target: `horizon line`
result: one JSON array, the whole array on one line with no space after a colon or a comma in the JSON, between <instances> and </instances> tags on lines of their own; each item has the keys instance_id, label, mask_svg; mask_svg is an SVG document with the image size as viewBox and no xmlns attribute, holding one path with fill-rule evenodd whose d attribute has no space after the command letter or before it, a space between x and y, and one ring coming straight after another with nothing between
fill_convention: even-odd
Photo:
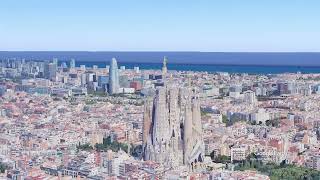
<instances>
[{"instance_id":1,"label":"horizon line","mask_svg":"<svg viewBox=\"0 0 320 180\"><path fill-rule=\"evenodd\" d=\"M187 50L183 51L163 50L155 51L147 51L149 50L143 51L133 51L119 50L113 51L115 50L96 50L98 51L90 50L0 50L0 52L122 52L139 53L143 52L150 53L165 52L184 53L188 52L199 53L320 53L320 51L191 51Z\"/></svg>"},{"instance_id":2,"label":"horizon line","mask_svg":"<svg viewBox=\"0 0 320 180\"><path fill-rule=\"evenodd\" d=\"M187 66L191 65L191 66L195 65L206 66L206 65L213 66L213 65L220 66L251 66L270 67L293 67L312 68L319 68L320 66L320 65L308 65L310 64L303 65L285 64L259 64L247 63L241 64L233 63L235 64L221 63L189 63L172 62L167 64L168 66L173 65L187 65ZM130 61L123 60L125 61L118 61L117 59L118 65L125 64L147 64L162 65L162 62L145 62L138 61L134 62ZM78 64L82 62L99 63L108 63L112 60L96 61L77 60L75 61L78 61ZM41 61L39 62L46 61L47 60L25 60L28 61ZM63 62L68 62L71 60L63 60L65 61L60 61Z\"/></svg>"}]
</instances>

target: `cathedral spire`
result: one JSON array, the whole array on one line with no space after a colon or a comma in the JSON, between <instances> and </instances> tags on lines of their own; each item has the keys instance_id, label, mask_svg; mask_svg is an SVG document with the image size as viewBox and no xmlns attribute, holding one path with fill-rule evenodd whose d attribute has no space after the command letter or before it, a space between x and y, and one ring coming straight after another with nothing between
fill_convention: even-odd
<instances>
[{"instance_id":1,"label":"cathedral spire","mask_svg":"<svg viewBox=\"0 0 320 180\"><path fill-rule=\"evenodd\" d=\"M200 105L198 99L194 99L194 94L190 88L183 87L179 88L168 86L158 87L154 98L153 99L153 103L145 103L144 123L144 139L146 139L144 147L144 159L155 161L163 165L167 168L175 168L181 165L185 165L189 167L203 161L204 151L204 145L202 135L202 130L200 110Z\"/></svg>"},{"instance_id":2,"label":"cathedral spire","mask_svg":"<svg viewBox=\"0 0 320 180\"><path fill-rule=\"evenodd\" d=\"M184 138L183 136L184 142L184 164L190 165L189 164L189 156L191 152L191 147L193 146L192 141L192 125L193 127L192 119L193 115L192 117L191 105L189 101L187 101L185 108L185 113L184 130Z\"/></svg>"},{"instance_id":3,"label":"cathedral spire","mask_svg":"<svg viewBox=\"0 0 320 180\"><path fill-rule=\"evenodd\" d=\"M143 144L144 146L147 142L148 136L150 132L151 121L153 101L152 102L150 98L147 98L145 101L144 109L143 120Z\"/></svg>"}]
</instances>

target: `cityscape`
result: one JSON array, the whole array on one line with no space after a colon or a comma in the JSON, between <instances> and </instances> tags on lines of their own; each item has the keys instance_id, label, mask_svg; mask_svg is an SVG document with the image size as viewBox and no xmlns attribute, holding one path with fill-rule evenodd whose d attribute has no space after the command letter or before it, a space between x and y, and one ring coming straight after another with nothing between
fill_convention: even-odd
<instances>
[{"instance_id":1,"label":"cityscape","mask_svg":"<svg viewBox=\"0 0 320 180\"><path fill-rule=\"evenodd\" d=\"M12 179L185 179L257 179L284 178L292 174L302 178L316 179L320 177L319 130L320 121L318 104L320 99L320 74L285 73L279 74L248 74L244 73L179 71L167 69L170 59L164 56L162 69L144 70L137 66L130 70L123 66L118 66L118 60L113 58L102 68L96 66L88 67L84 65L75 66L76 60L72 59L67 62L60 62L57 58L43 61L8 59L2 60L0 66L0 91L1 101L0 108L1 142L0 147L1 177ZM282 171L289 174L283 176Z\"/></svg>"},{"instance_id":2,"label":"cityscape","mask_svg":"<svg viewBox=\"0 0 320 180\"><path fill-rule=\"evenodd\" d=\"M23 1L1 0L0 5L0 180L320 180L320 0L314 0L200 0L163 0L159 1L141 0L90 0L27 0Z\"/></svg>"}]
</instances>

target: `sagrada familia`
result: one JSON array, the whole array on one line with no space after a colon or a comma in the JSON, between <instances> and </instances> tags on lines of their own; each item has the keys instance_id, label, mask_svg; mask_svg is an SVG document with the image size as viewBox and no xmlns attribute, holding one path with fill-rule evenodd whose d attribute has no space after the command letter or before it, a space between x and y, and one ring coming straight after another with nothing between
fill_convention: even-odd
<instances>
[{"instance_id":1,"label":"sagrada familia","mask_svg":"<svg viewBox=\"0 0 320 180\"><path fill-rule=\"evenodd\" d=\"M144 160L151 160L159 163L167 168L174 169L180 166L188 166L190 170L196 168L204 159L204 144L202 136L202 129L200 107L199 101L194 91L191 87L181 87L179 88L171 86L165 83L165 86L157 88L155 97L146 100L144 109L143 140L143 148ZM166 58L162 70L164 78L167 72L166 65Z\"/></svg>"}]
</instances>

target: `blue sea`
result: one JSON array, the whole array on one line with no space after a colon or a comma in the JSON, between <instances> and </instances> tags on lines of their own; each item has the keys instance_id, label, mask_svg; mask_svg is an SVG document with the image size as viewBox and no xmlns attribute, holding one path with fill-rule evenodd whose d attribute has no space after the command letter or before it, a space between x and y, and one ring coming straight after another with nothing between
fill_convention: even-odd
<instances>
[{"instance_id":1,"label":"blue sea","mask_svg":"<svg viewBox=\"0 0 320 180\"><path fill-rule=\"evenodd\" d=\"M134 66L138 66L142 69L161 69L163 57L166 56L168 59L168 70L193 71L222 72L238 73L261 74L273 74L290 72L293 73L299 72L304 73L320 73L320 53L249 53L227 52L98 52L76 51L27 51L29 52L0 51L0 60L10 58L32 60L42 61L45 60L51 60L54 58L58 58L60 63L65 62L69 62L71 58L76 59L76 65L79 66L83 64L89 67L96 65L100 67L105 67L113 57L117 58L119 65L123 65L127 68L133 68Z\"/></svg>"},{"instance_id":2,"label":"blue sea","mask_svg":"<svg viewBox=\"0 0 320 180\"><path fill-rule=\"evenodd\" d=\"M223 65L217 64L219 65L209 64L167 64L168 70L189 71L204 71L213 73L214 72L222 72L237 73L260 74L268 74L291 73L295 73L299 72L304 73L320 73L320 67L302 66L268 66L262 65L264 66L256 65ZM128 69L133 69L133 67L137 66L141 69L162 69L162 63L121 63L120 61L119 66L124 66ZM76 65L78 66L82 65L86 65L86 67L91 67L94 65L98 65L98 67L104 67L109 64L105 62L87 62L77 62Z\"/></svg>"}]
</instances>

